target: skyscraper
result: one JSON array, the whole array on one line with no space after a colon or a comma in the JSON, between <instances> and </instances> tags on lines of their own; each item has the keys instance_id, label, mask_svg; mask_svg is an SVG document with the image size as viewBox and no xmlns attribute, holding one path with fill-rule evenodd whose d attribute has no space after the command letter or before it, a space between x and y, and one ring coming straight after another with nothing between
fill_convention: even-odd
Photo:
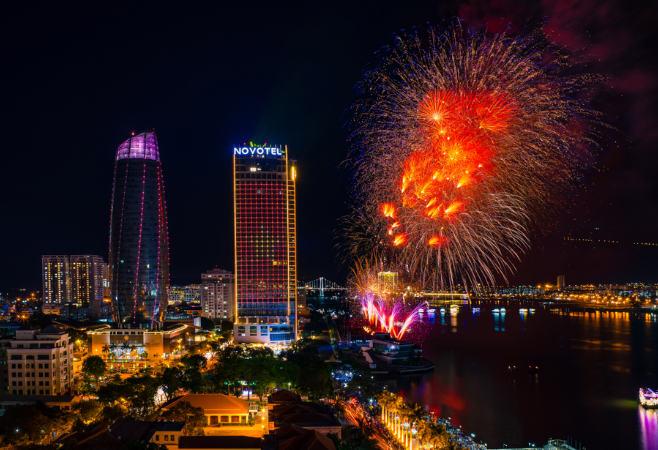
<instances>
[{"instance_id":1,"label":"skyscraper","mask_svg":"<svg viewBox=\"0 0 658 450\"><path fill-rule=\"evenodd\" d=\"M134 135L119 146L116 155L114 184L112 198L109 249L109 268L114 319L124 327L151 326L153 321L162 322L166 308L169 279L169 256L166 205L164 197L164 184L156 132L150 131Z\"/></svg>"},{"instance_id":2,"label":"skyscraper","mask_svg":"<svg viewBox=\"0 0 658 450\"><path fill-rule=\"evenodd\" d=\"M296 169L294 161L288 159L287 147L273 146L234 147L234 216L236 309L237 315L234 327L234 337L237 342L289 342L296 339L296 194L295 189Z\"/></svg>"}]
</instances>

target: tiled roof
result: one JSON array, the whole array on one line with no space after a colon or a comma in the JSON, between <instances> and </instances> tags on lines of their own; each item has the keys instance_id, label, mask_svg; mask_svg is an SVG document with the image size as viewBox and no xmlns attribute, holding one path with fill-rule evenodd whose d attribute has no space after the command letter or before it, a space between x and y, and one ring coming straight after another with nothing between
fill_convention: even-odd
<instances>
[{"instance_id":1,"label":"tiled roof","mask_svg":"<svg viewBox=\"0 0 658 450\"><path fill-rule=\"evenodd\" d=\"M188 402L194 407L198 407L204 409L205 414L215 414L219 415L224 414L249 414L249 407L248 403L238 398L229 396L222 394L188 394L166 406L167 411L173 408L180 402Z\"/></svg>"},{"instance_id":2,"label":"tiled roof","mask_svg":"<svg viewBox=\"0 0 658 450\"><path fill-rule=\"evenodd\" d=\"M181 436L178 445L179 450L190 449L260 449L262 446L262 440L263 439L245 436Z\"/></svg>"},{"instance_id":3,"label":"tiled roof","mask_svg":"<svg viewBox=\"0 0 658 450\"><path fill-rule=\"evenodd\" d=\"M282 442L277 446L277 450L336 450L335 444L330 438L315 430L306 430L307 433L292 437Z\"/></svg>"}]
</instances>

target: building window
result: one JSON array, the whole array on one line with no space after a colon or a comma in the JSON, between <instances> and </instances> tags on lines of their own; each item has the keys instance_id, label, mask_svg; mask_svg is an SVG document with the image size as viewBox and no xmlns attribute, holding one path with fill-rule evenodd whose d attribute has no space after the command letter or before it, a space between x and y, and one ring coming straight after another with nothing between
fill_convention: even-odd
<instances>
[{"instance_id":1,"label":"building window","mask_svg":"<svg viewBox=\"0 0 658 450\"><path fill-rule=\"evenodd\" d=\"M170 440L171 442L175 442L175 435L171 435Z\"/></svg>"},{"instance_id":2,"label":"building window","mask_svg":"<svg viewBox=\"0 0 658 450\"><path fill-rule=\"evenodd\" d=\"M155 437L156 439L154 440L159 441L159 437L160 437L157 433Z\"/></svg>"},{"instance_id":3,"label":"building window","mask_svg":"<svg viewBox=\"0 0 658 450\"><path fill-rule=\"evenodd\" d=\"M167 441L168 441L169 436L168 435L164 435L164 440Z\"/></svg>"}]
</instances>

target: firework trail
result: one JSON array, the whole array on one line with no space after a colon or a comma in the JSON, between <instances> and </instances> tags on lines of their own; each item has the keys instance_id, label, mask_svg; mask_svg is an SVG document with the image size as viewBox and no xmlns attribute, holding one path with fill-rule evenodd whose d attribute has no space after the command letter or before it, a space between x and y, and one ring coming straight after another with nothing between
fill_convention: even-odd
<instances>
[{"instance_id":1,"label":"firework trail","mask_svg":"<svg viewBox=\"0 0 658 450\"><path fill-rule=\"evenodd\" d=\"M418 305L407 315L401 299L398 299L393 303L380 299L374 294L370 292L359 297L361 307L361 311L370 324L380 327L381 330L387 332L397 339L401 339L409 328L420 319L420 309L428 307L428 302L423 302Z\"/></svg>"},{"instance_id":2,"label":"firework trail","mask_svg":"<svg viewBox=\"0 0 658 450\"><path fill-rule=\"evenodd\" d=\"M354 179L354 214L349 237L354 237L354 248L378 249L383 242L397 264L422 283L443 289L462 282L465 286L490 285L513 270L513 263L529 246L529 226L537 211L548 206L557 194L577 186L591 161L601 117L586 102L591 87L604 80L601 76L563 75L570 63L538 33L514 39L501 33L490 38L482 33L467 33L457 24L442 34L431 28L425 37L417 33L396 38L395 45L384 50L378 67L366 73L358 86L358 98L352 109L350 166ZM364 245L364 237L374 244Z\"/></svg>"}]
</instances>

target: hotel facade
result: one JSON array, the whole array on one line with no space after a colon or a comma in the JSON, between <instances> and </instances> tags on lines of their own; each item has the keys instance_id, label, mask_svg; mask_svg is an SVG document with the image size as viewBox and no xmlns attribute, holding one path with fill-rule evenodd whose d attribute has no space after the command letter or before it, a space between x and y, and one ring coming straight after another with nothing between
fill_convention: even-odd
<instances>
[{"instance_id":1,"label":"hotel facade","mask_svg":"<svg viewBox=\"0 0 658 450\"><path fill-rule=\"evenodd\" d=\"M237 342L258 343L288 343L297 338L296 322L297 275L296 246L296 166L294 161L289 159L287 146L248 146L233 149L234 195L235 288L235 302L236 320L234 326L234 338Z\"/></svg>"}]
</instances>

